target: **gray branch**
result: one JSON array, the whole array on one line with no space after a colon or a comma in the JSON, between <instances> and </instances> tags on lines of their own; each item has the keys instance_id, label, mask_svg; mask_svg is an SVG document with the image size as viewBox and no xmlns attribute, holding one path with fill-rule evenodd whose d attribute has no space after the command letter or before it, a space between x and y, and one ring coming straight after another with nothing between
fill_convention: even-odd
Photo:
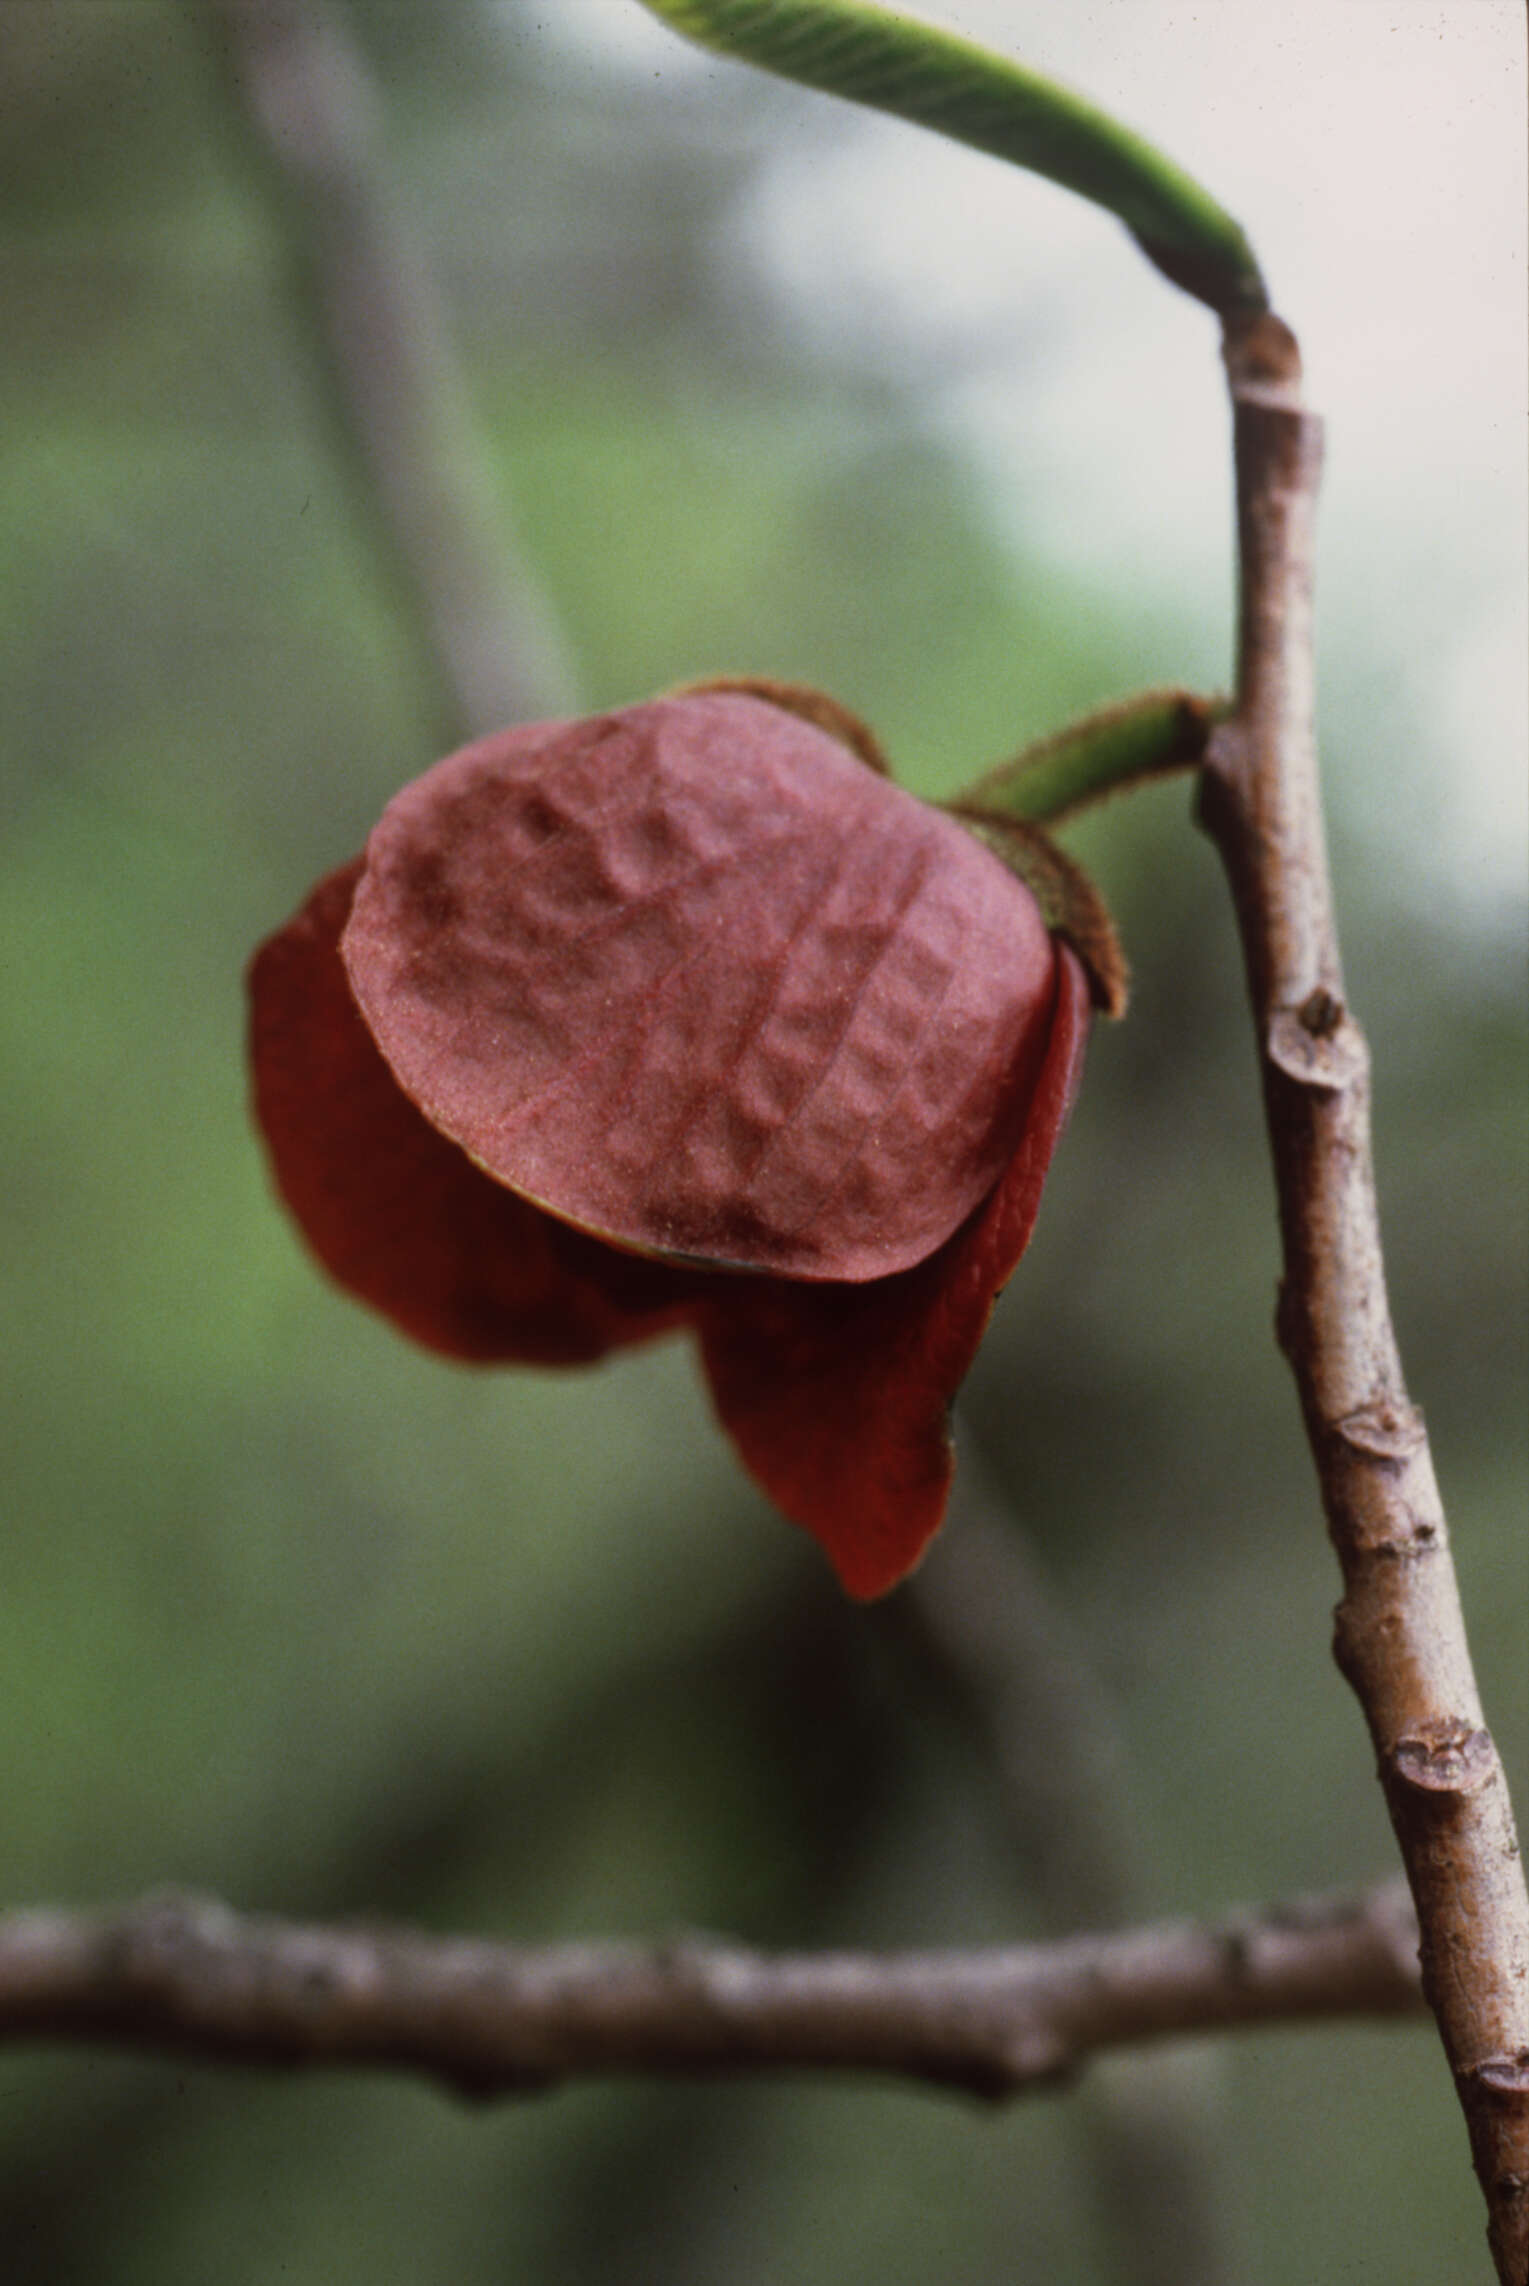
<instances>
[{"instance_id":1,"label":"gray branch","mask_svg":"<svg viewBox=\"0 0 1529 2286\"><path fill-rule=\"evenodd\" d=\"M1102 2050L1277 2022L1419 2014L1415 1934L1404 1890L1392 1885L1352 1896L1309 1900L1204 1924L1183 1921L1041 1945L956 1953L765 1955L704 1937L655 1946L577 1944L531 1949L389 1929L313 1927L239 1915L219 1903L170 1894L110 1915L41 1910L0 1917L0 2045L69 2043L192 2056L224 2064L390 2069L416 2073L477 2097L531 2092L581 2075L738 2073L783 2069L893 2074L996 2099L1067 2077Z\"/></svg>"},{"instance_id":2,"label":"gray branch","mask_svg":"<svg viewBox=\"0 0 1529 2286\"><path fill-rule=\"evenodd\" d=\"M442 308L391 196L383 162L381 112L364 62L326 0L203 0L216 31L236 120L275 210L335 432L437 702L440 736L449 745L512 721L563 714L571 704L573 677L553 613L527 572L514 564L502 516L494 514Z\"/></svg>"},{"instance_id":3,"label":"gray branch","mask_svg":"<svg viewBox=\"0 0 1529 2286\"><path fill-rule=\"evenodd\" d=\"M1336 1612L1335 1654L1365 1713L1392 1822L1420 1917L1423 1980L1452 2069L1488 2208L1490 2238L1502 2286L1529 2286L1529 1902L1505 1775L1480 1705L1427 1433L1406 1389L1387 1296L1372 1158L1368 1045L1345 997L1323 830L1314 721L1313 575L1322 424L1303 404L1298 344L1272 314L1226 333L1238 493L1240 626L1237 710L1212 738L1202 786L1202 814L1228 873L1244 948L1278 1196L1284 1261L1276 1330L1296 1381L1345 1592Z\"/></svg>"}]
</instances>

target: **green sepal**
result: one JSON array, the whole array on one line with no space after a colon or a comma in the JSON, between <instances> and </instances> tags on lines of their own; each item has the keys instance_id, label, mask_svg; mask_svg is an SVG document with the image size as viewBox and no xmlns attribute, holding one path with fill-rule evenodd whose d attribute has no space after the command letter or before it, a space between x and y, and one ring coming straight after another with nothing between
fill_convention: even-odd
<instances>
[{"instance_id":1,"label":"green sepal","mask_svg":"<svg viewBox=\"0 0 1529 2286\"><path fill-rule=\"evenodd\" d=\"M684 681L663 694L674 697L729 693L759 699L799 718L833 738L879 775L892 775L880 741L862 718L814 686L759 675L719 675Z\"/></svg>"},{"instance_id":2,"label":"green sepal","mask_svg":"<svg viewBox=\"0 0 1529 2286\"><path fill-rule=\"evenodd\" d=\"M1034 822L993 812L974 811L954 802L941 805L980 839L1032 891L1049 928L1073 948L1088 975L1094 1005L1106 1016L1121 1018L1129 1003L1130 971L1107 906L1093 879Z\"/></svg>"}]
</instances>

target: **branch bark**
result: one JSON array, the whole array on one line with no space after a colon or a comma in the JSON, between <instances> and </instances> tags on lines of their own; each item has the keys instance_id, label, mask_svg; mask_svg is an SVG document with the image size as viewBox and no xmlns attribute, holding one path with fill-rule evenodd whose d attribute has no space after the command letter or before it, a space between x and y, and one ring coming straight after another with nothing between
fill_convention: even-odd
<instances>
[{"instance_id":1,"label":"branch bark","mask_svg":"<svg viewBox=\"0 0 1529 2286\"><path fill-rule=\"evenodd\" d=\"M1038 1946L955 1953L765 1956L711 1939L689 1938L654 1948L583 1944L534 1949L365 1928L322 1928L240 1916L216 1902L165 1895L113 1915L39 1911L0 1917L0 2045L70 2042L185 2055L227 2064L388 2068L422 2074L474 2098L533 2092L573 2077L618 2073L736 2074L770 2067L888 2073L995 2099L1058 2080L1104 2049L1255 2025L1339 2017L1413 2017L1419 2010L1412 1917L1400 1882L1354 1896L1309 1900L1204 1924L1180 1922Z\"/></svg>"},{"instance_id":2,"label":"branch bark","mask_svg":"<svg viewBox=\"0 0 1529 2286\"><path fill-rule=\"evenodd\" d=\"M1301 403L1299 349L1272 316L1228 333L1226 355L1234 409L1241 592L1238 700L1232 719L1214 733L1202 783L1202 819L1221 852L1238 914L1258 1038L1284 1252L1277 1332L1296 1380L1345 1591L1336 1616L1335 1658L1362 1703L1420 1923L1423 1987L1440 2027L1488 2208L1490 2245L1505 2286L1529 2281L1529 1906L1504 1773L1477 1696L1443 1513L1422 1419L1407 1396L1386 1295L1371 1152L1368 1047L1345 999L1323 835L1313 723L1312 570L1322 427Z\"/></svg>"},{"instance_id":3,"label":"branch bark","mask_svg":"<svg viewBox=\"0 0 1529 2286\"><path fill-rule=\"evenodd\" d=\"M448 747L509 722L559 715L571 706L573 678L556 618L532 579L511 557L507 532L486 506L486 489L443 312L389 192L382 163L380 111L366 67L332 7L319 0L202 0L217 38L234 115L280 219L299 309L326 392L331 423L434 697L439 738Z\"/></svg>"}]
</instances>

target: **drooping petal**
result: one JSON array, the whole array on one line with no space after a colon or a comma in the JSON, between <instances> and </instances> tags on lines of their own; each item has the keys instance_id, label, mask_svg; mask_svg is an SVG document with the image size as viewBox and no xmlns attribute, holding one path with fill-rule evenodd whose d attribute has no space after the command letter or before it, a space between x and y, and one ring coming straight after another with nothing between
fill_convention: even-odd
<instances>
[{"instance_id":1,"label":"drooping petal","mask_svg":"<svg viewBox=\"0 0 1529 2286\"><path fill-rule=\"evenodd\" d=\"M975 1356L995 1301L1028 1244L1051 1156L1076 1090L1088 1028L1090 994L1084 970L1067 947L1057 947L1055 1009L1018 1150L991 1196L933 1256L898 1275L862 1286L817 1286L773 1280L736 1280L725 1299L714 1288L701 1313L703 1362L720 1417L754 1477L782 1510L821 1542L848 1592L864 1599L885 1593L911 1570L944 1517L953 1471L948 1409Z\"/></svg>"},{"instance_id":2,"label":"drooping petal","mask_svg":"<svg viewBox=\"0 0 1529 2286\"><path fill-rule=\"evenodd\" d=\"M964 828L879 777L813 725L749 695L714 694L670 698L580 723L522 726L448 757L391 802L371 839L342 950L356 998L399 1084L430 1120L499 1180L573 1225L642 1251L806 1279L861 1282L904 1270L941 1246L993 1189L1020 1145L1024 1090L1046 1034L1054 953L1034 899Z\"/></svg>"},{"instance_id":3,"label":"drooping petal","mask_svg":"<svg viewBox=\"0 0 1529 2286\"><path fill-rule=\"evenodd\" d=\"M323 879L295 917L258 949L249 969L254 1104L281 1194L322 1264L338 1282L423 1344L461 1360L566 1365L588 1362L682 1322L685 1274L611 1250L546 1216L480 1171L457 1145L435 1130L400 1090L355 1006L338 947L362 865L359 859Z\"/></svg>"}]
</instances>

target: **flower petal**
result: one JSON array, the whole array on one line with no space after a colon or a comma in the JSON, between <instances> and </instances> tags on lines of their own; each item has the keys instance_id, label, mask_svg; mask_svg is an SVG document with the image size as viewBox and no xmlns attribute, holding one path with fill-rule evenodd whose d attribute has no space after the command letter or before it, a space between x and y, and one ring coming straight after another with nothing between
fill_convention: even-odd
<instances>
[{"instance_id":1,"label":"flower petal","mask_svg":"<svg viewBox=\"0 0 1529 2286\"><path fill-rule=\"evenodd\" d=\"M400 1090L356 1008L338 949L361 869L359 859L323 879L297 915L258 950L249 968L254 1103L281 1194L322 1264L338 1282L426 1346L460 1359L571 1366L682 1323L685 1274L602 1246L541 1213L475 1167L458 1146L436 1131Z\"/></svg>"},{"instance_id":2,"label":"flower petal","mask_svg":"<svg viewBox=\"0 0 1529 2286\"><path fill-rule=\"evenodd\" d=\"M737 1279L727 1297L702 1304L702 1356L719 1415L751 1472L782 1510L821 1542L848 1592L864 1599L885 1593L911 1570L944 1517L953 1470L947 1410L975 1355L994 1303L1029 1241L1050 1159L1075 1094L1089 1022L1089 983L1075 955L1057 946L1054 1014L1018 1149L991 1196L933 1256L896 1276L852 1288Z\"/></svg>"},{"instance_id":3,"label":"flower petal","mask_svg":"<svg viewBox=\"0 0 1529 2286\"><path fill-rule=\"evenodd\" d=\"M1046 1033L1054 954L1034 898L961 826L876 776L826 732L754 696L678 696L578 723L522 726L450 756L394 799L372 835L342 952L367 1024L407 1096L497 1179L574 1225L640 1251L812 1280L863 1281L905 1269L938 1248L990 1192L1017 1149L1025 1103L1019 1076L1033 1069Z\"/></svg>"}]
</instances>

